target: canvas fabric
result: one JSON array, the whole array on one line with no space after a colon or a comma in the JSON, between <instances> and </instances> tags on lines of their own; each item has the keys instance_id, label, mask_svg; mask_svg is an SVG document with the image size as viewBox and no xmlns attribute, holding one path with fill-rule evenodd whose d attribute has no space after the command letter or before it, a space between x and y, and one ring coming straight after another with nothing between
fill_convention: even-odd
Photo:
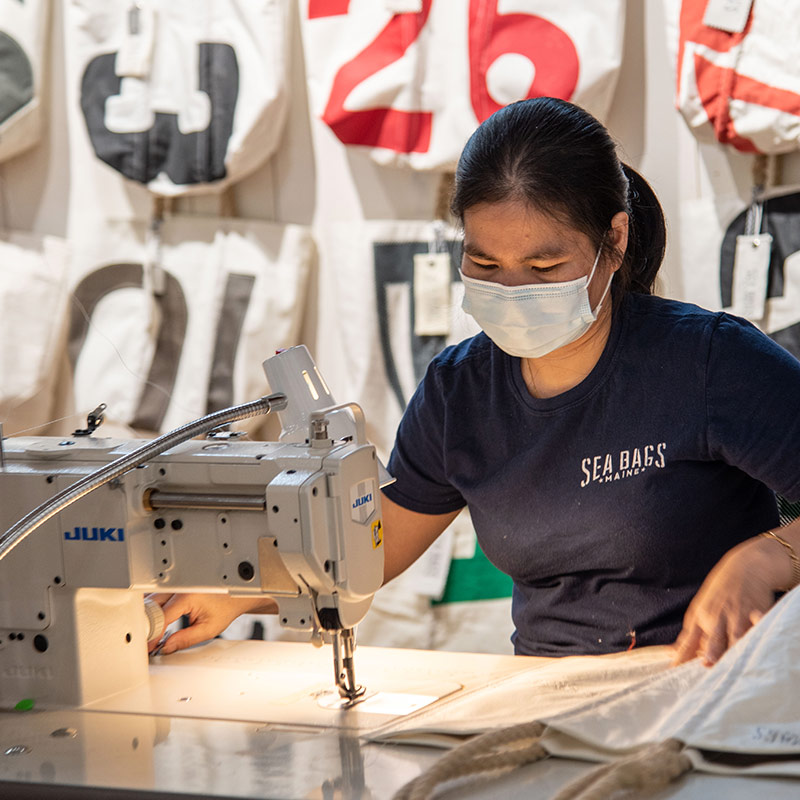
<instances>
[{"instance_id":1,"label":"canvas fabric","mask_svg":"<svg viewBox=\"0 0 800 800\"><path fill-rule=\"evenodd\" d=\"M0 352L0 418L5 436L48 422L51 418L57 362L60 344L64 335L68 301L67 280L70 261L70 251L66 241L53 237L11 231L0 239L0 337L6 345Z\"/></svg>"},{"instance_id":2,"label":"canvas fabric","mask_svg":"<svg viewBox=\"0 0 800 800\"><path fill-rule=\"evenodd\" d=\"M674 1L667 3L673 45L676 49L677 76L676 103L690 129L701 141L715 141L731 145L742 152L784 153L796 150L800 144L800 67L797 60L797 42L800 31L800 4L795 0L760 0L752 3L746 26L740 33L732 33L708 26L703 22L708 0L684 0L679 4Z\"/></svg>"},{"instance_id":3,"label":"canvas fabric","mask_svg":"<svg viewBox=\"0 0 800 800\"><path fill-rule=\"evenodd\" d=\"M422 0L409 3L394 0L308 0L301 24L312 109L344 145L367 148L375 162L425 170L452 170L463 145L476 126L497 109L522 98L548 95L574 101L602 120L608 111L620 66L625 5L619 0L578 6L553 0Z\"/></svg>"},{"instance_id":4,"label":"canvas fabric","mask_svg":"<svg viewBox=\"0 0 800 800\"><path fill-rule=\"evenodd\" d=\"M587 756L594 751L596 760L608 760L647 744L676 738L687 747L695 769L709 772L800 777L798 750L800 739L800 712L791 678L800 653L796 632L800 610L800 593L791 591L710 670L696 661L662 672L595 703L551 718L552 739L551 752L566 755L571 748ZM714 758L719 754L756 756L746 760Z\"/></svg>"},{"instance_id":5,"label":"canvas fabric","mask_svg":"<svg viewBox=\"0 0 800 800\"><path fill-rule=\"evenodd\" d=\"M108 224L101 235L76 243L70 279L71 303L66 358L71 375L73 406L82 413L105 401L107 418L144 433L163 432L215 410L259 397L269 391L260 363L278 349L298 344L313 251L308 229L302 226L202 217L172 217L165 220L158 245L140 224Z\"/></svg>"},{"instance_id":6,"label":"canvas fabric","mask_svg":"<svg viewBox=\"0 0 800 800\"><path fill-rule=\"evenodd\" d=\"M46 43L50 4L45 0L0 0L0 163L39 143L43 124L42 93L44 88Z\"/></svg>"},{"instance_id":7,"label":"canvas fabric","mask_svg":"<svg viewBox=\"0 0 800 800\"><path fill-rule=\"evenodd\" d=\"M134 5L141 9L133 23L134 6L127 0L70 0L64 21L72 136L85 139L96 157L113 169L155 193L168 196L221 190L256 169L274 152L282 135L288 100L289 2L280 0L253 3L242 0L169 0L148 0Z\"/></svg>"},{"instance_id":8,"label":"canvas fabric","mask_svg":"<svg viewBox=\"0 0 800 800\"><path fill-rule=\"evenodd\" d=\"M795 633L800 622L800 591L789 592L710 669L697 660L671 668L671 648L657 647L603 656L578 656L544 662L537 659L529 669L443 701L372 733L368 738L375 741L453 747L470 736L538 719L548 725L541 742L551 755L603 762L617 759L650 745L674 738L683 744L695 770L718 774L800 777L798 746L800 739L800 701L794 688L794 670L800 654L800 643Z\"/></svg>"}]
</instances>

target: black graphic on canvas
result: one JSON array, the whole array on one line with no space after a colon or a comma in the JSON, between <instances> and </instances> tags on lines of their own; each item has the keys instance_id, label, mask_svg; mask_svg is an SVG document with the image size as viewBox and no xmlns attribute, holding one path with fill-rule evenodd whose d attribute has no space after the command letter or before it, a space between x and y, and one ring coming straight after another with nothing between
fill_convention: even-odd
<instances>
[{"instance_id":1,"label":"black graphic on canvas","mask_svg":"<svg viewBox=\"0 0 800 800\"><path fill-rule=\"evenodd\" d=\"M105 118L106 100L120 94L122 79L115 74L116 53L98 55L86 66L81 85L81 105L94 151L99 158L130 179L146 184L163 172L175 185L190 185L221 180L226 174L225 159L232 130L239 85L239 71L235 51L230 45L218 43L199 43L198 89L209 96L211 116L207 129L197 132L183 133L179 130L177 114L155 111L153 125L149 130L122 133L109 131Z\"/></svg>"},{"instance_id":2,"label":"black graphic on canvas","mask_svg":"<svg viewBox=\"0 0 800 800\"><path fill-rule=\"evenodd\" d=\"M0 125L32 100L33 96L33 73L30 61L21 46L9 35L0 30Z\"/></svg>"}]
</instances>

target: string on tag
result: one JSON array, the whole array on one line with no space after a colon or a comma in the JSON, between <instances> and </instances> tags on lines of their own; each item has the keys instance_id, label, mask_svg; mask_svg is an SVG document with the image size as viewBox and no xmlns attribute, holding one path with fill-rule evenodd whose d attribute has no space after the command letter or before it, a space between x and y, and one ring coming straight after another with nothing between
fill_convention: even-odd
<instances>
[{"instance_id":1,"label":"string on tag","mask_svg":"<svg viewBox=\"0 0 800 800\"><path fill-rule=\"evenodd\" d=\"M754 185L753 190L753 195L751 203L746 212L744 235L748 236L755 236L761 233L763 221L763 202L761 199L756 187Z\"/></svg>"},{"instance_id":2,"label":"string on tag","mask_svg":"<svg viewBox=\"0 0 800 800\"><path fill-rule=\"evenodd\" d=\"M756 154L751 170L752 181L751 202L746 214L744 234L748 236L754 236L760 233L763 220L763 196L769 184L769 163L770 157L765 154Z\"/></svg>"}]
</instances>

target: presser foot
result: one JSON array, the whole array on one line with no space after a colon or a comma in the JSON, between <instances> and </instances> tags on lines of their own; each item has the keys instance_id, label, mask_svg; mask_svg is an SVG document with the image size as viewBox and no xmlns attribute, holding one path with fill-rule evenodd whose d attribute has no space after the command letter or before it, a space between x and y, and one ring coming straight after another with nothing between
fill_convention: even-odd
<instances>
[{"instance_id":1,"label":"presser foot","mask_svg":"<svg viewBox=\"0 0 800 800\"><path fill-rule=\"evenodd\" d=\"M334 657L335 683L340 696L343 701L342 708L349 708L365 699L366 691L364 686L356 684L354 672L354 660L355 640L353 628L333 632L332 637Z\"/></svg>"}]
</instances>

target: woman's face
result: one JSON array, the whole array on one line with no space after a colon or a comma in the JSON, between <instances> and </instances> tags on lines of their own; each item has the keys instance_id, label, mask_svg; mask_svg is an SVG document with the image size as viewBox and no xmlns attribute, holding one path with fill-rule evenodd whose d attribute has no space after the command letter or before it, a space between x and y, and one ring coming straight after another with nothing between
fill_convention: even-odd
<instances>
[{"instance_id":1,"label":"woman's face","mask_svg":"<svg viewBox=\"0 0 800 800\"><path fill-rule=\"evenodd\" d=\"M464 243L461 270L467 277L494 282L507 286L571 281L589 274L596 257L596 247L586 234L535 209L521 201L511 200L498 203L483 203L472 206L464 214ZM601 258L588 289L592 308L598 303L612 273L618 269L620 259ZM611 252L624 252L627 241L627 214L620 212L613 217L604 244L612 248Z\"/></svg>"}]
</instances>

